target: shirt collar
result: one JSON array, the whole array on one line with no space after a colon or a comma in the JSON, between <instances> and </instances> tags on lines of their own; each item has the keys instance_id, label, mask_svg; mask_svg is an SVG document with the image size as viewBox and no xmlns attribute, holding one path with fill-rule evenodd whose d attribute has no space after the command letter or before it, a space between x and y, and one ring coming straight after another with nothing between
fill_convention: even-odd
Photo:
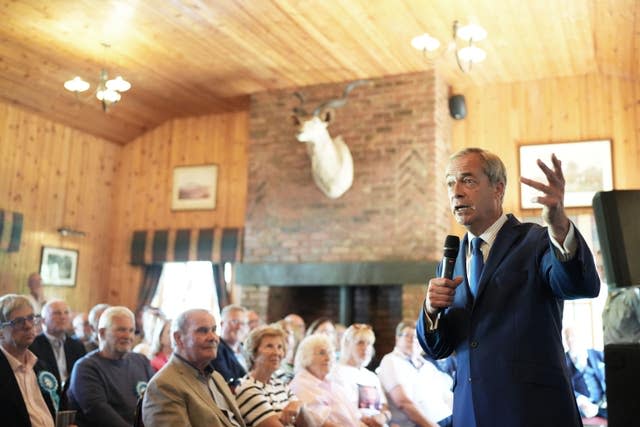
<instances>
[{"instance_id":1,"label":"shirt collar","mask_svg":"<svg viewBox=\"0 0 640 427\"><path fill-rule=\"evenodd\" d=\"M490 248L495 240L499 231L508 219L507 215L503 213L496 221L479 236L477 236L470 232L467 232L469 242L476 237L480 237L485 243Z\"/></svg>"},{"instance_id":2,"label":"shirt collar","mask_svg":"<svg viewBox=\"0 0 640 427\"><path fill-rule=\"evenodd\" d=\"M199 375L210 376L213 372L214 370L210 363L205 366L203 370L198 369L198 368L185 358L177 353L175 351L172 356L175 357L192 369Z\"/></svg>"},{"instance_id":3,"label":"shirt collar","mask_svg":"<svg viewBox=\"0 0 640 427\"><path fill-rule=\"evenodd\" d=\"M24 362L18 359L7 351L4 347L0 345L0 349L6 357L11 368L13 372L20 371L25 371L28 369L33 369L38 359L35 354L28 350L26 352Z\"/></svg>"},{"instance_id":4,"label":"shirt collar","mask_svg":"<svg viewBox=\"0 0 640 427\"><path fill-rule=\"evenodd\" d=\"M50 334L45 331L43 331L43 333L50 343L53 345L58 342L64 343L65 338L64 336L60 338L54 336Z\"/></svg>"}]
</instances>

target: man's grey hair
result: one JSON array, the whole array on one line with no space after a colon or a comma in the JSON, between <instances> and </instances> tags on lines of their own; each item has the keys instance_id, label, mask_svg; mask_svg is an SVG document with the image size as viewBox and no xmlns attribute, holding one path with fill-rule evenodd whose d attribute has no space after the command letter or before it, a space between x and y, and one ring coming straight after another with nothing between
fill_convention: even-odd
<instances>
[{"instance_id":1,"label":"man's grey hair","mask_svg":"<svg viewBox=\"0 0 640 427\"><path fill-rule=\"evenodd\" d=\"M53 304L62 302L63 303L68 306L68 304L64 300L57 298L47 301L47 302L42 308L41 314L44 319L50 315L51 307Z\"/></svg>"},{"instance_id":2,"label":"man's grey hair","mask_svg":"<svg viewBox=\"0 0 640 427\"><path fill-rule=\"evenodd\" d=\"M199 313L205 313L211 315L210 311L203 309L189 309L179 314L172 322L170 331L172 348L175 350L177 349L175 340L174 336L175 332L179 332L181 335L185 335L187 332L192 314Z\"/></svg>"},{"instance_id":3,"label":"man's grey hair","mask_svg":"<svg viewBox=\"0 0 640 427\"><path fill-rule=\"evenodd\" d=\"M88 320L91 326L96 334L100 326L98 325L99 319L99 315L98 313L102 314L106 309L110 307L110 305L105 303L101 303L92 307L88 314Z\"/></svg>"},{"instance_id":4,"label":"man's grey hair","mask_svg":"<svg viewBox=\"0 0 640 427\"><path fill-rule=\"evenodd\" d=\"M311 365L316 348L321 347L326 348L330 355L333 364L335 360L335 350L332 339L328 336L324 334L313 334L315 335L310 335L304 338L299 345L295 356L294 367L294 372L297 373L307 368Z\"/></svg>"},{"instance_id":5,"label":"man's grey hair","mask_svg":"<svg viewBox=\"0 0 640 427\"><path fill-rule=\"evenodd\" d=\"M26 297L22 295L14 294L8 294L0 297L0 323L8 322L10 316L13 311L18 310L24 307L28 307L34 310L34 308L30 300Z\"/></svg>"},{"instance_id":6,"label":"man's grey hair","mask_svg":"<svg viewBox=\"0 0 640 427\"><path fill-rule=\"evenodd\" d=\"M114 317L124 317L128 316L132 321L135 325L135 317L133 313L129 308L122 306L114 306L106 309L99 318L98 329L107 328L111 327Z\"/></svg>"},{"instance_id":7,"label":"man's grey hair","mask_svg":"<svg viewBox=\"0 0 640 427\"><path fill-rule=\"evenodd\" d=\"M224 319L228 316L226 315L232 312L239 311L240 311L246 314L248 310L244 307L238 304L231 304L224 307L221 312L221 318Z\"/></svg>"},{"instance_id":8,"label":"man's grey hair","mask_svg":"<svg viewBox=\"0 0 640 427\"><path fill-rule=\"evenodd\" d=\"M489 178L490 183L494 186L502 182L506 188L507 183L506 168L501 159L496 155L482 148L470 147L461 150L452 155L449 159L449 161L471 154L476 154L482 158L483 162L483 166L482 166L484 174Z\"/></svg>"}]
</instances>

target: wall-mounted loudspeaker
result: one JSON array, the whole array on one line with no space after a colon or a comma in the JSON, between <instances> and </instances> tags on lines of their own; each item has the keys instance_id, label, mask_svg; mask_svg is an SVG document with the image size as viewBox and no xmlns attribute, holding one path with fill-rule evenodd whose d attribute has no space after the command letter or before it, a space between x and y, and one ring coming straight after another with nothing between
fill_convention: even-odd
<instances>
[{"instance_id":1,"label":"wall-mounted loudspeaker","mask_svg":"<svg viewBox=\"0 0 640 427\"><path fill-rule=\"evenodd\" d=\"M449 105L450 113L451 117L456 120L460 120L465 118L467 113L465 99L463 95L452 95L449 99Z\"/></svg>"}]
</instances>

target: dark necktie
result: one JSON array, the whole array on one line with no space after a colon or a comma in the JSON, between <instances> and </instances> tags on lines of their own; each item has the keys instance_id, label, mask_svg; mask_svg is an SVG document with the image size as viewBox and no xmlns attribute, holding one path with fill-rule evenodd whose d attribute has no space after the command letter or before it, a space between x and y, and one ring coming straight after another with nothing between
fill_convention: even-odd
<instances>
[{"instance_id":1,"label":"dark necktie","mask_svg":"<svg viewBox=\"0 0 640 427\"><path fill-rule=\"evenodd\" d=\"M478 289L479 283L483 268L484 264L483 255L480 249L483 242L482 238L476 237L471 241L471 256L469 276L469 284L472 295L476 297Z\"/></svg>"}]
</instances>

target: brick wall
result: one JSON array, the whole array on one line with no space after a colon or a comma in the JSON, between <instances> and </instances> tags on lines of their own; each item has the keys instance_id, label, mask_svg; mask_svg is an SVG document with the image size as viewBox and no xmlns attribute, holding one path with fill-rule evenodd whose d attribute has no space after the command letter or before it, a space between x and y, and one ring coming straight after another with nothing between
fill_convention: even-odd
<instances>
[{"instance_id":1,"label":"brick wall","mask_svg":"<svg viewBox=\"0 0 640 427\"><path fill-rule=\"evenodd\" d=\"M407 261L435 260L442 256L442 245L450 223L442 171L450 153L451 123L448 112L448 86L436 73L431 71L375 79L372 86L361 86L352 91L347 104L336 112L335 121L328 126L332 136L342 135L354 158L354 182L352 188L336 200L328 199L314 184L306 147L295 139L296 129L291 122L292 108L298 104L291 90L260 93L252 97L250 119L249 169L247 214L245 224L244 262L277 263L372 261L398 260ZM380 356L390 350L394 345L393 329L399 320L417 317L424 294L424 286L391 283L385 287L359 286L354 290L353 321L372 323L378 336L377 351ZM339 291L337 287L271 287L241 286L237 301L254 309L270 322L290 312L299 312L308 322L319 316L337 317ZM307 99L306 107L308 111L326 99L340 96L346 83L314 86L298 89Z\"/></svg>"}]
</instances>

